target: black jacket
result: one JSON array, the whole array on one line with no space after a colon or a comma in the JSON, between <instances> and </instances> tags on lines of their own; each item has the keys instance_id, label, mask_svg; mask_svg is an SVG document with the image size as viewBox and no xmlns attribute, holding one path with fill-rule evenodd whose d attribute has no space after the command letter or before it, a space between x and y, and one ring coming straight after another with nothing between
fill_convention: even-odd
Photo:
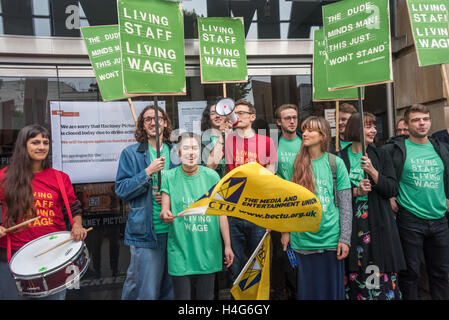
<instances>
[{"instance_id":1,"label":"black jacket","mask_svg":"<svg viewBox=\"0 0 449 320\"><path fill-rule=\"evenodd\" d=\"M367 176L371 180L372 190L368 195L368 220L371 238L372 260L373 264L378 266L381 272L396 272L406 269L406 266L401 244L394 213L389 202L389 198L393 197L398 191L398 185L390 156L385 150L376 147L372 145L367 145L367 153L374 167L379 173L378 181L376 185L368 174ZM350 252L349 251L347 267L349 271L359 271L357 249L354 245L357 241L359 229L357 226L357 219L353 217L353 223ZM349 145L339 153L345 164L348 171L350 171L350 163L348 155ZM354 198L353 203L354 217L357 209Z\"/></svg>"},{"instance_id":2,"label":"black jacket","mask_svg":"<svg viewBox=\"0 0 449 320\"><path fill-rule=\"evenodd\" d=\"M404 165L406 158L406 153L405 140L408 137L403 135L401 136L394 137L387 141L387 143L383 147L389 154L391 156L396 174L396 179L399 183L402 173ZM443 162L444 166L444 188L447 199L449 199L449 149L447 145L429 136L429 140L433 146L436 152L439 156ZM398 194L396 192L395 196Z\"/></svg>"}]
</instances>

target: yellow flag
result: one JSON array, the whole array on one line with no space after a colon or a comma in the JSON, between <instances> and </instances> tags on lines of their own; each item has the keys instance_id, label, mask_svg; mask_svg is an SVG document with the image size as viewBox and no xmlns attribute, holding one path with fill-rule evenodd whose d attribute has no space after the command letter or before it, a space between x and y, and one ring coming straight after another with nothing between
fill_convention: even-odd
<instances>
[{"instance_id":1,"label":"yellow flag","mask_svg":"<svg viewBox=\"0 0 449 320\"><path fill-rule=\"evenodd\" d=\"M258 246L234 283L231 292L232 296L237 300L269 300L270 286L270 234L267 232L260 242Z\"/></svg>"},{"instance_id":2,"label":"yellow flag","mask_svg":"<svg viewBox=\"0 0 449 320\"><path fill-rule=\"evenodd\" d=\"M307 189L297 184L278 177L257 163L248 163L232 170L204 195L177 216L206 214L211 215L227 215L247 220L259 226L281 232L315 232L319 230L322 212L321 204L316 196Z\"/></svg>"}]
</instances>

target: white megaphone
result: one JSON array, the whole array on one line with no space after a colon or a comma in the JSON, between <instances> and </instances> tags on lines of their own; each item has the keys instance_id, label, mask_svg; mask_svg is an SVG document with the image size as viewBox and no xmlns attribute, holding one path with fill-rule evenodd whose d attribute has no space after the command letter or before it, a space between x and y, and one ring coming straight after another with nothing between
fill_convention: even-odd
<instances>
[{"instance_id":1,"label":"white megaphone","mask_svg":"<svg viewBox=\"0 0 449 320\"><path fill-rule=\"evenodd\" d=\"M224 116L228 118L232 123L234 126L238 121L237 117L234 112L235 104L234 100L230 98L226 98L219 100L216 104L215 109L216 113L220 115L220 116Z\"/></svg>"}]
</instances>

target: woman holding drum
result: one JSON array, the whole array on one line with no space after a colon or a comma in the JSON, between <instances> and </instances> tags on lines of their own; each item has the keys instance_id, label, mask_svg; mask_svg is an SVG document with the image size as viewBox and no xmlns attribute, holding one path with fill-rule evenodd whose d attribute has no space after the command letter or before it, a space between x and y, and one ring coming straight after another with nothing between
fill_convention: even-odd
<instances>
[{"instance_id":1,"label":"woman holding drum","mask_svg":"<svg viewBox=\"0 0 449 320\"><path fill-rule=\"evenodd\" d=\"M10 165L0 171L0 199L2 206L2 225L0 229L0 299L24 299L19 293L13 277L10 272L8 263L14 253L31 241L47 234L66 230L63 211L67 211L63 200L64 188L73 217L71 235L76 242L86 239L87 232L82 225L82 211L81 204L75 197L73 187L69 178L66 174L51 168L49 159L50 137L48 130L38 125L30 125L23 128L18 135L11 160ZM26 226L12 232L6 233L6 229L36 217L40 217ZM66 289L54 294L44 298L61 300L65 299ZM30 260L35 258L31 255Z\"/></svg>"}]
</instances>

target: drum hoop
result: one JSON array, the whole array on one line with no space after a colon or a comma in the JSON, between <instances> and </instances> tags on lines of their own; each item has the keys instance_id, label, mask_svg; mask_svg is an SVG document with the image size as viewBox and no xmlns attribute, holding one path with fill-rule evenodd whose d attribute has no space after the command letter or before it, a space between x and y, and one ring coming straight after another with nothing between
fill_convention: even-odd
<instances>
[{"instance_id":1,"label":"drum hoop","mask_svg":"<svg viewBox=\"0 0 449 320\"><path fill-rule=\"evenodd\" d=\"M24 296L35 298L46 297L60 292L64 290L64 288L67 289L67 284L64 284L60 286L44 292L34 293L29 293L21 294ZM71 281L79 281L86 272L87 272L89 263L90 263L90 257L86 258L87 261L84 269L80 271L80 273ZM27 280L25 279L20 279L23 280Z\"/></svg>"},{"instance_id":2,"label":"drum hoop","mask_svg":"<svg viewBox=\"0 0 449 320\"><path fill-rule=\"evenodd\" d=\"M34 274L26 275L22 275L18 274L11 270L11 265L14 259L21 249L24 248L29 245L31 241L30 242L26 244L14 254L9 264L9 268L11 273L14 277L16 279L26 280L35 279L43 276L50 275L54 274L54 273L58 272L66 267L78 258L80 254L84 249L86 245L83 240L81 247L73 256L70 260L68 260L63 264L55 267L51 269L45 270L45 272L42 272ZM41 236L32 241L36 241L40 239L48 236L54 234L62 233L66 233L68 231L59 231L61 232L56 232Z\"/></svg>"}]
</instances>

